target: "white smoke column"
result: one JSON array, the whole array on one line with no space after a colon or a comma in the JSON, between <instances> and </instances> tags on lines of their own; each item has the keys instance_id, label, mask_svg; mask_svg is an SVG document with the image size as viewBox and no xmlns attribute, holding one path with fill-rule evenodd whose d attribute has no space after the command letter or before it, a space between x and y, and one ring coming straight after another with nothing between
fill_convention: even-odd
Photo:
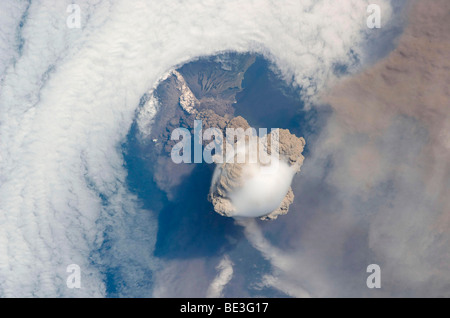
<instances>
[{"instance_id":1,"label":"white smoke column","mask_svg":"<svg viewBox=\"0 0 450 318\"><path fill-rule=\"evenodd\" d=\"M209 287L206 294L208 298L216 298L223 297L223 289L229 282L232 278L233 274L233 264L227 255L225 255L216 268L219 272L218 274Z\"/></svg>"},{"instance_id":2,"label":"white smoke column","mask_svg":"<svg viewBox=\"0 0 450 318\"><path fill-rule=\"evenodd\" d=\"M2 11L14 19L0 19L0 31L5 44L17 38L24 42L20 52L2 51L0 60L6 64L0 90L0 296L104 296L106 287L103 269L136 266L143 272L156 270L151 251L155 241L156 222L149 217L145 220L148 231L133 233L131 224L141 217L136 198L126 190L126 173L120 147L132 123L141 96L157 83L159 78L175 66L202 55L209 55L226 50L259 52L270 58L280 69L284 77L303 87L306 98L311 98L330 81L334 64L351 62L350 51L358 52L357 44L366 36L365 18L368 1L285 1L281 7L277 1L160 1L81 1L81 29L69 29L66 25L66 8L72 1L48 1L32 1L23 19L23 27L18 30L21 9L13 5L14 1L2 2ZM82 268L82 289L68 290L65 285L67 264L77 263ZM104 243L105 229L112 239L107 259L97 253ZM386 18L389 11L388 1L379 1ZM137 277L126 277L124 284L136 282ZM142 243L148 248L140 249Z\"/></svg>"}]
</instances>

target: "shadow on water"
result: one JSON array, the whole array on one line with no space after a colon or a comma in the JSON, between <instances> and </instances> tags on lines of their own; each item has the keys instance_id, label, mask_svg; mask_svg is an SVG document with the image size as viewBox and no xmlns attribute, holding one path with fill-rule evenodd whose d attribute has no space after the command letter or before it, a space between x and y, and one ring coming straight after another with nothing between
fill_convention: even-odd
<instances>
[{"instance_id":1,"label":"shadow on water","mask_svg":"<svg viewBox=\"0 0 450 318\"><path fill-rule=\"evenodd\" d=\"M218 255L232 248L230 241L234 242L242 236L242 232L232 219L223 217L213 211L212 205L207 199L214 166L210 164L195 164L194 170L173 190L174 198L169 200L164 191L160 190L154 179L152 161L147 157L135 136L136 126L130 130L128 141L125 147L124 155L128 174L127 182L131 191L136 193L141 202L142 207L151 211L157 215L158 221L158 228L157 239L154 252L155 256L168 259L181 258L189 258Z\"/></svg>"},{"instance_id":2,"label":"shadow on water","mask_svg":"<svg viewBox=\"0 0 450 318\"><path fill-rule=\"evenodd\" d=\"M159 225L158 236L155 251L155 255L159 257L172 258L182 258L204 256L218 255L228 250L232 247L229 240L231 238L237 239L242 236L240 228L235 225L233 219L223 217L213 211L212 204L207 200L212 174L214 166L206 164L197 164L192 173L182 183L176 190L174 201L168 203L161 212L158 219Z\"/></svg>"},{"instance_id":3,"label":"shadow on water","mask_svg":"<svg viewBox=\"0 0 450 318\"><path fill-rule=\"evenodd\" d=\"M167 204L168 200L166 194L157 185L153 177L153 167L151 163L154 159L147 156L145 152L146 150L140 143L137 137L137 128L134 123L127 138L127 142L123 146L123 152L126 170L127 170L127 182L129 189L139 197L143 208L156 212L160 211Z\"/></svg>"}]
</instances>

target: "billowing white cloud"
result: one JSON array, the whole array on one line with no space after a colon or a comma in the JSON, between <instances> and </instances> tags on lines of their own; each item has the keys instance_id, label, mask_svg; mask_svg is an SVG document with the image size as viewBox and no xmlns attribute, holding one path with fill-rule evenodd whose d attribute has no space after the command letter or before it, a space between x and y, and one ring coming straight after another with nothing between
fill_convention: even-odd
<instances>
[{"instance_id":1,"label":"billowing white cloud","mask_svg":"<svg viewBox=\"0 0 450 318\"><path fill-rule=\"evenodd\" d=\"M153 124L155 119L154 118L161 106L157 98L154 94L154 90L151 90L148 94L148 99L140 109L137 115L136 121L138 126L141 137L144 140L150 136Z\"/></svg>"},{"instance_id":2,"label":"billowing white cloud","mask_svg":"<svg viewBox=\"0 0 450 318\"><path fill-rule=\"evenodd\" d=\"M366 32L365 26L366 8L370 1L356 0L340 2L330 0L314 1L287 1L280 5L278 1L170 1L158 2L136 1L80 1L82 29L69 29L66 24L66 8L71 1L32 1L24 16L25 3L15 4L11 1L3 2L1 12L11 18L1 19L2 41L9 49L0 51L3 74L0 95L0 296L105 296L105 273L109 267L132 266L132 274L124 275L124 292L131 292L133 281L158 267L151 256L157 227L150 213L142 214L134 196L127 191L125 183L126 177L120 147L130 127L141 96L156 84L160 77L175 66L200 56L227 50L260 52L277 65L285 79L303 87L305 99L313 98L333 77L333 65L350 62ZM65 288L66 266L73 263L81 265L83 289L75 290ZM148 224L148 232L133 233L132 224ZM17 32L22 43L20 55L17 51ZM388 0L379 1L388 14ZM24 26L17 29L21 18ZM106 250L106 257L99 250Z\"/></svg>"},{"instance_id":3,"label":"billowing white cloud","mask_svg":"<svg viewBox=\"0 0 450 318\"><path fill-rule=\"evenodd\" d=\"M230 198L236 210L232 217L260 217L268 214L277 209L283 200L290 187L292 179L296 171L283 161L279 161L276 168L269 173L262 172L259 164L250 165L247 172L248 176L240 188L230 193ZM271 165L275 165L272 161Z\"/></svg>"}]
</instances>

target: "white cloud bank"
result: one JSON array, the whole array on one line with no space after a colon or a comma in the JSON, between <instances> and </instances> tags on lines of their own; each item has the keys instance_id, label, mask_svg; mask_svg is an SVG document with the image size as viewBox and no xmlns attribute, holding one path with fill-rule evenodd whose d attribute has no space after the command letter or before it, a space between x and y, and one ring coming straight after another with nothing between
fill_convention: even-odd
<instances>
[{"instance_id":1,"label":"white cloud bank","mask_svg":"<svg viewBox=\"0 0 450 318\"><path fill-rule=\"evenodd\" d=\"M0 93L0 296L104 296L106 288L103 270L123 263L142 275L154 268L151 252L156 226L149 216L141 222L148 222L148 233L135 234L130 228L140 215L135 199L125 188L126 175L119 146L129 129L140 98L165 73L176 65L202 55L210 55L222 50L253 51L264 54L277 64L285 77L304 87L305 97L313 97L333 76L332 71L334 64L350 62L350 49L358 54L358 43L364 38L367 1L283 1L185 1L80 1L82 29L69 29L66 25L66 6L73 1L31 1L21 29L16 28L27 6L26 2L2 1L2 14L12 18L0 20L1 37L7 48L0 51L3 72ZM82 272L82 290L66 289L66 266L73 263L80 265ZM97 252L105 243L105 230L109 238L109 257L101 258ZM19 56L13 38L24 42ZM386 1L378 1L383 7L386 18L390 10ZM129 282L136 281L136 277L123 277Z\"/></svg>"}]
</instances>

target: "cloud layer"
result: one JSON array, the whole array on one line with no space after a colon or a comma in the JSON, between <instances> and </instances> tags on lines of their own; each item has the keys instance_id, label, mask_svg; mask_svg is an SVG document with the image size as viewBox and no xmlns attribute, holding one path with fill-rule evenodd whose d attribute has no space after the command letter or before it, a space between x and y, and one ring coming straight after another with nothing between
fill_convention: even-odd
<instances>
[{"instance_id":1,"label":"cloud layer","mask_svg":"<svg viewBox=\"0 0 450 318\"><path fill-rule=\"evenodd\" d=\"M305 288L311 296L394 297L441 297L450 295L449 250L449 210L450 202L448 197L450 174L448 143L449 139L449 64L450 30L448 22L449 1L410 2L407 26L394 51L387 57L361 73L344 79L330 90L322 92L323 100L333 108L333 113L324 131L312 146L311 155L306 158L301 177L294 180L293 190L298 194L293 208L299 213L288 214L284 223L264 228L265 236L278 238L275 242L265 241L268 246L261 246L262 238L249 238L261 252L270 251L266 256L276 269L278 263L295 264L293 268L285 268L271 277L267 284L280 289L295 281L294 287ZM373 263L381 266L381 290L369 290L365 284L367 266ZM284 249L291 250L290 254L279 253Z\"/></svg>"},{"instance_id":2,"label":"cloud layer","mask_svg":"<svg viewBox=\"0 0 450 318\"><path fill-rule=\"evenodd\" d=\"M137 284L159 268L151 253L157 225L151 213L142 213L134 196L128 192L120 147L130 127L141 96L157 83L160 77L175 66L200 56L227 50L261 52L277 65L286 80L302 87L304 98L311 99L329 83L335 65L350 64L360 51L358 44L365 39L365 11L369 1L285 1L281 7L276 1L187 1L183 2L111 1L88 0L80 2L82 29L69 29L66 25L66 8L71 1L41 0L28 2L3 1L1 12L10 18L1 20L1 31L0 150L0 296L104 296L107 288L106 277L110 268L117 268L124 283L119 293L145 295L145 290ZM66 266L73 263L80 265L82 272L82 290L72 290L65 288ZM388 1L380 1L387 19L390 11Z\"/></svg>"}]
</instances>

